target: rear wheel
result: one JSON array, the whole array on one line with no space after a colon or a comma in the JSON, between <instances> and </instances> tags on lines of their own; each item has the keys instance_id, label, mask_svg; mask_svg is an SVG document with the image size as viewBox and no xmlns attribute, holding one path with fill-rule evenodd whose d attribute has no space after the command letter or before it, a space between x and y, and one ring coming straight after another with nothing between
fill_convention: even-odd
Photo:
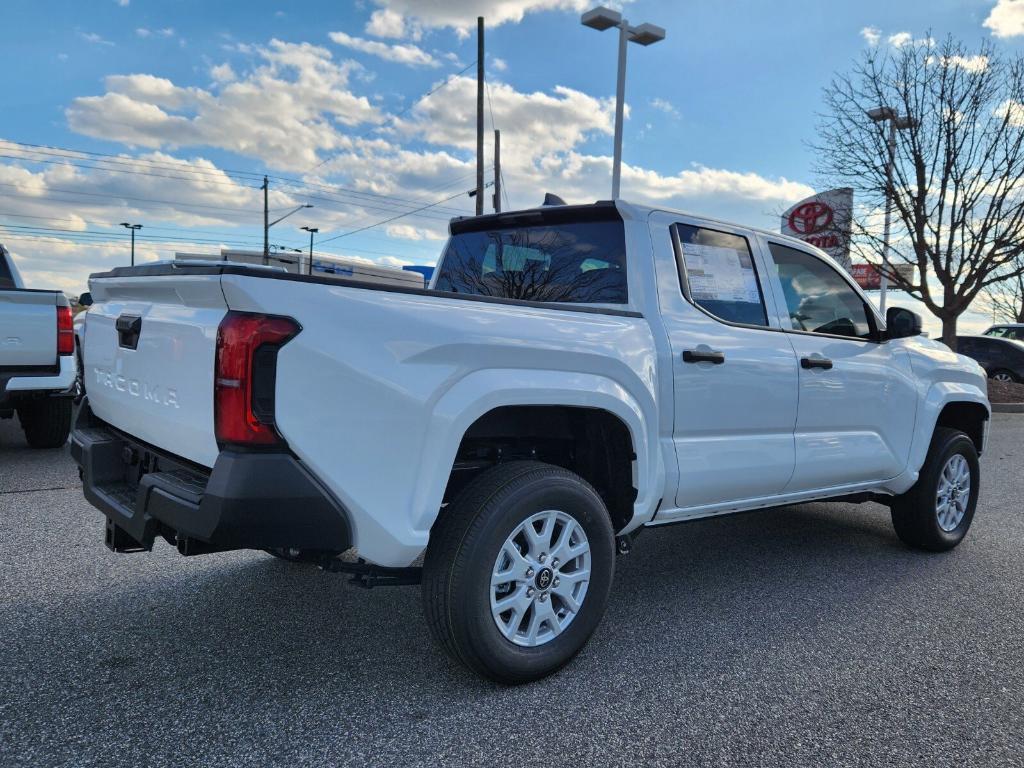
<instances>
[{"instance_id":1,"label":"rear wheel","mask_svg":"<svg viewBox=\"0 0 1024 768\"><path fill-rule=\"evenodd\" d=\"M433 636L452 657L484 677L506 683L521 683L539 679L561 668L582 648L602 617L607 604L614 571L614 534L604 502L591 486L572 472L540 462L511 462L486 471L467 486L434 525L424 563L423 594L426 617Z\"/></svg>"},{"instance_id":2,"label":"rear wheel","mask_svg":"<svg viewBox=\"0 0 1024 768\"><path fill-rule=\"evenodd\" d=\"M973 442L966 434L954 429L940 427L935 431L926 460L916 484L906 493L895 499L892 508L892 520L898 536L908 546L929 551L943 551L951 549L960 543L971 526L978 498L980 474L977 452Z\"/></svg>"},{"instance_id":3,"label":"rear wheel","mask_svg":"<svg viewBox=\"0 0 1024 768\"><path fill-rule=\"evenodd\" d=\"M30 400L20 404L17 409L20 422L29 446L38 449L48 449L62 447L66 442L70 433L73 401L67 397L50 397Z\"/></svg>"},{"instance_id":4,"label":"rear wheel","mask_svg":"<svg viewBox=\"0 0 1024 768\"><path fill-rule=\"evenodd\" d=\"M995 371L991 374L990 378L996 381L1007 383L1013 383L1017 382L1017 377L1010 371L1004 369L1000 369Z\"/></svg>"}]
</instances>

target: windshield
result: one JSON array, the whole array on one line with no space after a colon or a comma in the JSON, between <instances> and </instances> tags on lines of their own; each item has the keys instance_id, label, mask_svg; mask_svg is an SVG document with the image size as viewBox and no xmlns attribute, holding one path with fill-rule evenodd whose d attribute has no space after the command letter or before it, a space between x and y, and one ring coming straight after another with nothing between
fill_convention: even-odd
<instances>
[{"instance_id":1,"label":"windshield","mask_svg":"<svg viewBox=\"0 0 1024 768\"><path fill-rule=\"evenodd\" d=\"M623 225L621 219L492 229L455 234L450 239L441 260L435 290L504 298L549 302L625 304L628 299Z\"/></svg>"}]
</instances>

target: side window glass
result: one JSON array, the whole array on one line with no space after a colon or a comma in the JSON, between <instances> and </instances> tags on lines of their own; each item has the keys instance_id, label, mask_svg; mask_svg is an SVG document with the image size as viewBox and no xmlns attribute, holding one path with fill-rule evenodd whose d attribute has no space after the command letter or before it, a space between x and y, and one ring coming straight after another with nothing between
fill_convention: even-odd
<instances>
[{"instance_id":1,"label":"side window glass","mask_svg":"<svg viewBox=\"0 0 1024 768\"><path fill-rule=\"evenodd\" d=\"M867 308L861 298L836 271L822 260L806 252L770 242L770 249L786 301L791 327L795 330L865 339L871 339L872 327Z\"/></svg>"},{"instance_id":2,"label":"side window glass","mask_svg":"<svg viewBox=\"0 0 1024 768\"><path fill-rule=\"evenodd\" d=\"M750 248L746 238L732 234L678 223L675 227L681 252L677 256L680 262L681 277L685 280L691 302L723 321L747 325L768 326L767 316Z\"/></svg>"}]
</instances>

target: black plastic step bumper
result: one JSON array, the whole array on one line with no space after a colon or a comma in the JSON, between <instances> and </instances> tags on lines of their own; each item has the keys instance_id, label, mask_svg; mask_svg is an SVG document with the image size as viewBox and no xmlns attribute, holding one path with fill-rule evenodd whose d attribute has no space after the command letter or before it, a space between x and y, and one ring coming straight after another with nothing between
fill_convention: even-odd
<instances>
[{"instance_id":1,"label":"black plastic step bumper","mask_svg":"<svg viewBox=\"0 0 1024 768\"><path fill-rule=\"evenodd\" d=\"M86 399L80 409L71 438L70 453L81 469L84 496L107 517L106 544L116 552L148 551L158 535L177 546L182 555L238 549L295 548L339 553L351 547L351 531L346 510L291 453L221 451L211 471L139 442L101 422L92 414Z\"/></svg>"}]
</instances>

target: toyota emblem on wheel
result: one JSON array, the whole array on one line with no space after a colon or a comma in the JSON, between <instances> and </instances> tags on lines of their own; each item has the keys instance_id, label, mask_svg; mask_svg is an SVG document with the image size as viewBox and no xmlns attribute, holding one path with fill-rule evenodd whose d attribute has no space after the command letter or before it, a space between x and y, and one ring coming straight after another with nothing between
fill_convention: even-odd
<instances>
[{"instance_id":1,"label":"toyota emblem on wheel","mask_svg":"<svg viewBox=\"0 0 1024 768\"><path fill-rule=\"evenodd\" d=\"M790 213L788 219L789 226L794 232L804 235L814 234L829 228L833 222L834 213L831 207L820 201L809 201L793 209Z\"/></svg>"}]
</instances>

